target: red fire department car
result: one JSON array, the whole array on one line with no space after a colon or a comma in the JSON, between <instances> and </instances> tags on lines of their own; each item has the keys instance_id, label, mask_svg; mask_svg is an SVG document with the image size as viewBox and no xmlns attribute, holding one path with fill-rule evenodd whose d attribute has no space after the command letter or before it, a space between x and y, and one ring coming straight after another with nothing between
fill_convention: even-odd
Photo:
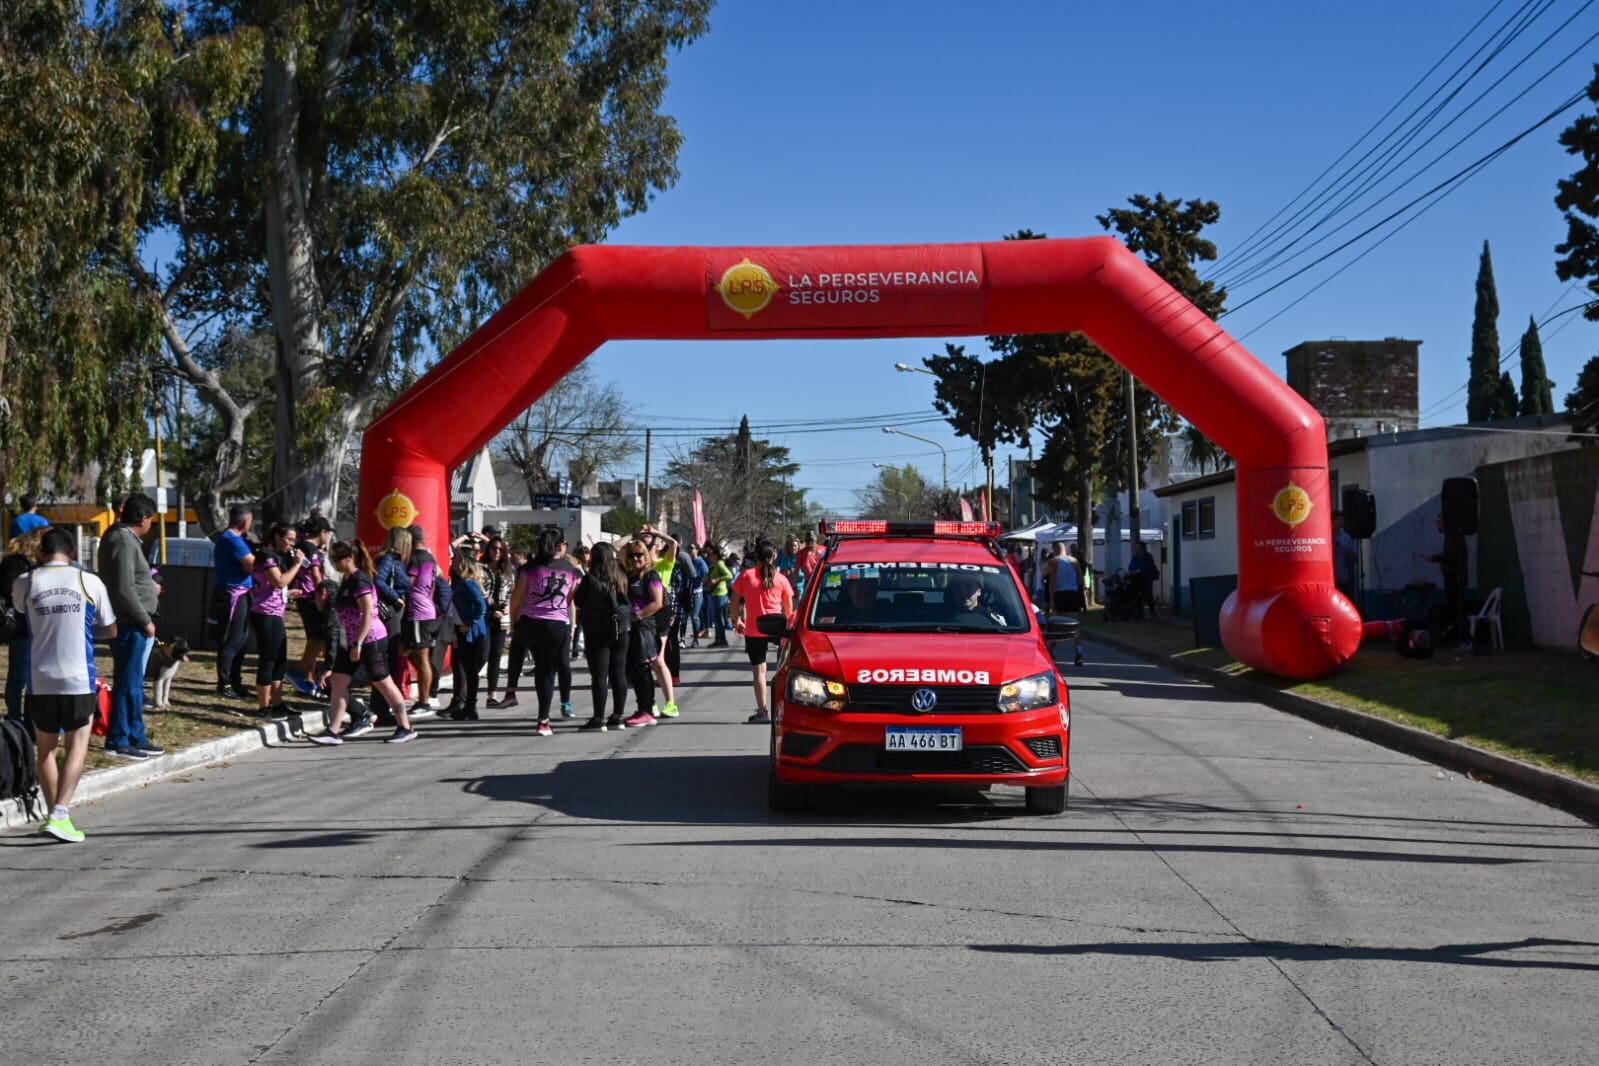
<instances>
[{"instance_id":1,"label":"red fire department car","mask_svg":"<svg viewBox=\"0 0 1599 1066\"><path fill-rule=\"evenodd\" d=\"M757 620L763 634L788 637L776 672L769 797L774 810L803 809L809 786L866 782L1023 785L1029 812L1058 813L1066 808L1069 773L1069 698L1040 625L1015 574L997 548L997 523L851 520L822 523L827 549L790 623L775 615Z\"/></svg>"}]
</instances>

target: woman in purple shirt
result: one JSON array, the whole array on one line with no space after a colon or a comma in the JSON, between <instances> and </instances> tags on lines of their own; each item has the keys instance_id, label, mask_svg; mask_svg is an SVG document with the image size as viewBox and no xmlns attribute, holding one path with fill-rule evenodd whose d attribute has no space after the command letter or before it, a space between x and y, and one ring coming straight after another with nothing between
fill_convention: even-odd
<instances>
[{"instance_id":1,"label":"woman in purple shirt","mask_svg":"<svg viewBox=\"0 0 1599 1066\"><path fill-rule=\"evenodd\" d=\"M331 539L332 526L324 516L314 515L300 526L298 546L303 554L303 563L297 580L290 591L300 617L305 637L304 649L296 667L286 671L287 680L302 695L316 694L321 679L315 676L327 644L328 635L324 623L326 604L318 602L318 588L327 576L323 553Z\"/></svg>"},{"instance_id":2,"label":"woman in purple shirt","mask_svg":"<svg viewBox=\"0 0 1599 1066\"><path fill-rule=\"evenodd\" d=\"M538 735L553 735L549 719L563 652L570 647L573 592L576 584L574 570L559 558L565 535L551 528L540 535L534 555L518 576L511 598L511 612L521 644L533 652L534 678L538 702ZM522 664L519 657L513 656L507 697L502 706L514 703L514 693Z\"/></svg>"},{"instance_id":3,"label":"woman in purple shirt","mask_svg":"<svg viewBox=\"0 0 1599 1066\"><path fill-rule=\"evenodd\" d=\"M249 592L249 619L256 638L258 654L257 695L260 716L280 721L292 713L281 697L287 661L287 643L284 619L288 588L297 580L304 564L296 546L297 532L284 522L271 526L262 548L254 552L254 564Z\"/></svg>"},{"instance_id":4,"label":"woman in purple shirt","mask_svg":"<svg viewBox=\"0 0 1599 1066\"><path fill-rule=\"evenodd\" d=\"M314 743L333 746L343 744L342 732L352 677L359 671L364 671L374 693L386 702L397 729L385 742L406 743L416 738L400 690L390 675L385 649L387 631L378 614L374 563L365 545L358 539L336 542L327 555L342 579L334 599L335 611L342 634L330 679L331 698L327 733L309 736Z\"/></svg>"}]
</instances>

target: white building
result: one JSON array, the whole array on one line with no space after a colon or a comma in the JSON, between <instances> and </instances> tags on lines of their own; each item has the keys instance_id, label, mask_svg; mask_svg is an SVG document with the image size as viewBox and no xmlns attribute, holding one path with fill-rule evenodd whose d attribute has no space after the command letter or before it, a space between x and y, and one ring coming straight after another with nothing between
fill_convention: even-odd
<instances>
[{"instance_id":1,"label":"white building","mask_svg":"<svg viewBox=\"0 0 1599 1066\"><path fill-rule=\"evenodd\" d=\"M1440 511L1441 483L1448 477L1474 476L1480 466L1571 449L1560 416L1533 416L1480 425L1442 427L1331 441L1329 445L1329 473L1334 508L1339 507L1342 487L1364 487L1374 494L1377 514L1377 535L1361 544L1366 590L1395 595L1412 582L1440 584L1439 570L1427 557L1442 547L1435 520ZM1229 470L1172 484L1155 491L1167 507L1168 557L1160 578L1168 601L1185 611L1189 580L1236 575L1238 542L1234 472ZM1470 537L1471 581L1476 584L1476 537Z\"/></svg>"}]
</instances>

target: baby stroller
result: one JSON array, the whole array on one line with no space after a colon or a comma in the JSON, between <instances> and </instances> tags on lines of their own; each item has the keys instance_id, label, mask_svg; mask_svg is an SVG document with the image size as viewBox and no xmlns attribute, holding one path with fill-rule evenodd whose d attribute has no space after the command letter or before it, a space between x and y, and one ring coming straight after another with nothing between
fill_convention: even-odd
<instances>
[{"instance_id":1,"label":"baby stroller","mask_svg":"<svg viewBox=\"0 0 1599 1066\"><path fill-rule=\"evenodd\" d=\"M1104 579L1104 590L1107 621L1139 620L1142 614L1141 601L1132 579L1124 569L1118 569Z\"/></svg>"}]
</instances>

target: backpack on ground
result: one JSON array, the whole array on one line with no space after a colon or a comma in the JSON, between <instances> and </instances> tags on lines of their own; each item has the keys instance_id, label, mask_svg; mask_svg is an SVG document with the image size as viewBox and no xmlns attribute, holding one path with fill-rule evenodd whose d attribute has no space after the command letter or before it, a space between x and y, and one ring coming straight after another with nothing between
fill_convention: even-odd
<instances>
[{"instance_id":1,"label":"backpack on ground","mask_svg":"<svg viewBox=\"0 0 1599 1066\"><path fill-rule=\"evenodd\" d=\"M19 799L25 816L31 820L40 816L35 743L28 726L18 720L0 720L0 799Z\"/></svg>"}]
</instances>

